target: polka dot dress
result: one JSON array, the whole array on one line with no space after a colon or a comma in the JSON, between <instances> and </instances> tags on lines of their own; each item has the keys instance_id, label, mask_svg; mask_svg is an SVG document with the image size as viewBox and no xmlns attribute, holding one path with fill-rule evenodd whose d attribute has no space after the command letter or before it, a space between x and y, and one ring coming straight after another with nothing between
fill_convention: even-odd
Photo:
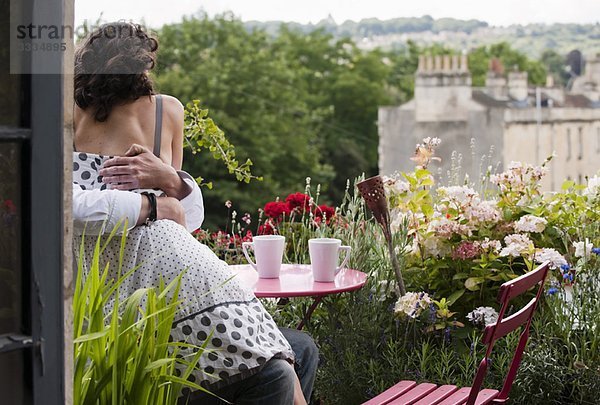
<instances>
[{"instance_id":1,"label":"polka dot dress","mask_svg":"<svg viewBox=\"0 0 600 405\"><path fill-rule=\"evenodd\" d=\"M192 381L213 389L238 381L258 371L263 364L273 357L293 360L293 352L271 317L251 291L240 285L225 262L221 261L208 247L198 242L184 227L170 220L158 220L148 226L140 226L129 231L126 240L123 265L123 271L139 266L133 274L126 279L121 289L120 300L123 300L137 289L159 285L161 279L167 284L184 271L179 298L183 302L172 327L171 340L191 343L200 346L208 339L207 352L201 357L200 368L188 378ZM73 181L83 189L107 189L98 173L102 164L108 157L92 154L75 152L73 156ZM103 254L102 260L109 265L111 277L117 278L121 238L113 238ZM84 240L84 272L92 261L96 237L89 237ZM75 236L74 249L78 249L81 244L81 237ZM194 353L191 348L179 352L184 356Z\"/></svg>"}]
</instances>

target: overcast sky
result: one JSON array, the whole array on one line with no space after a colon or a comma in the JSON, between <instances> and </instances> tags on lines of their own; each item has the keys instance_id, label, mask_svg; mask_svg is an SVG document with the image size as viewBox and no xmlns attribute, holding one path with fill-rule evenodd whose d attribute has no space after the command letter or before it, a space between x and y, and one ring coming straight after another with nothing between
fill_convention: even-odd
<instances>
[{"instance_id":1,"label":"overcast sky","mask_svg":"<svg viewBox=\"0 0 600 405\"><path fill-rule=\"evenodd\" d=\"M414 17L428 14L435 18L450 17L461 19L480 19L494 25L524 24L534 22L552 23L557 22L595 23L600 22L600 0L351 0L161 0L75 0L76 24L80 24L86 19L94 23L102 13L105 21L122 19L138 21L144 19L147 24L153 27L158 27L165 23L179 21L183 15L193 14L202 9L210 15L230 11L243 20L272 20L295 21L303 23L317 22L331 14L338 24L349 19L357 21L364 18L375 17L381 19L400 17Z\"/></svg>"}]
</instances>

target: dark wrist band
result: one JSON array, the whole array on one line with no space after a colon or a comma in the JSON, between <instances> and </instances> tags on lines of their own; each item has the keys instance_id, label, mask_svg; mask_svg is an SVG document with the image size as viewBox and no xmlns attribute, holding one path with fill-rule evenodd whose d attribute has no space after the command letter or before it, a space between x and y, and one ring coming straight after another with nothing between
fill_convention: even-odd
<instances>
[{"instance_id":1,"label":"dark wrist band","mask_svg":"<svg viewBox=\"0 0 600 405\"><path fill-rule=\"evenodd\" d=\"M157 217L157 202L156 195L152 193L145 192L141 194L144 195L148 198L150 205L150 209L149 214L145 222L146 226L153 222L156 221Z\"/></svg>"}]
</instances>

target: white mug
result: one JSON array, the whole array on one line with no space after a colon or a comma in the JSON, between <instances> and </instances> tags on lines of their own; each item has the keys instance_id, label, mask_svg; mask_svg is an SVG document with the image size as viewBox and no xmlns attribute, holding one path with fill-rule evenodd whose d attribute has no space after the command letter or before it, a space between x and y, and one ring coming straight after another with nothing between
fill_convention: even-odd
<instances>
[{"instance_id":1,"label":"white mug","mask_svg":"<svg viewBox=\"0 0 600 405\"><path fill-rule=\"evenodd\" d=\"M318 282L332 282L337 274L346 264L349 258L351 248L348 246L342 246L340 239L326 238L309 239L309 251L314 280ZM339 255L339 251L345 251L346 254L341 265L338 267Z\"/></svg>"},{"instance_id":2,"label":"white mug","mask_svg":"<svg viewBox=\"0 0 600 405\"><path fill-rule=\"evenodd\" d=\"M280 235L262 235L258 236L254 236L252 242L242 242L242 248L245 256L250 265L257 270L259 278L278 278L280 272L285 244L285 237ZM249 258L248 247L253 247L256 264Z\"/></svg>"}]
</instances>

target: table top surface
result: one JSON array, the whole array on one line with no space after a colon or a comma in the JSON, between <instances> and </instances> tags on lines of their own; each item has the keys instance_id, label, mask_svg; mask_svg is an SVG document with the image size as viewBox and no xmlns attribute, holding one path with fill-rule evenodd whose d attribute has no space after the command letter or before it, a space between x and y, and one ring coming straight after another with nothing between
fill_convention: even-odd
<instances>
[{"instance_id":1,"label":"table top surface","mask_svg":"<svg viewBox=\"0 0 600 405\"><path fill-rule=\"evenodd\" d=\"M366 283L367 275L363 272L351 269L343 269L338 272L333 282L318 282L314 281L310 265L292 264L283 264L281 268L280 277L272 279L264 279L258 278L258 274L249 264L244 265L233 265L229 267L238 275L236 276L243 285L252 287L257 297L262 298L300 297L307 296L314 297L340 293L359 289Z\"/></svg>"}]
</instances>

